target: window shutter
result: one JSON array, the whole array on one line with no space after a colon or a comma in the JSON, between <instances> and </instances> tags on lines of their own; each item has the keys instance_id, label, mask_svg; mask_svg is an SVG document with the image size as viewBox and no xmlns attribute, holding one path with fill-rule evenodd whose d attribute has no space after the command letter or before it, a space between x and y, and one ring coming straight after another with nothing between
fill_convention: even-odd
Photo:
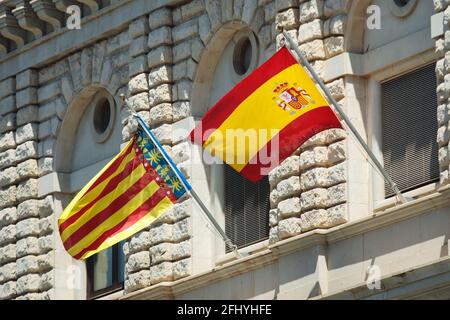
<instances>
[{"instance_id":1,"label":"window shutter","mask_svg":"<svg viewBox=\"0 0 450 320\"><path fill-rule=\"evenodd\" d=\"M386 82L382 84L382 105L383 147L384 165L388 173L402 191L407 191L435 181L439 178L438 148L436 140L437 130L437 103L436 84L435 63ZM387 183L385 188L386 198L394 194Z\"/></svg>"},{"instance_id":2,"label":"window shutter","mask_svg":"<svg viewBox=\"0 0 450 320\"><path fill-rule=\"evenodd\" d=\"M259 242L268 238L269 232L269 212L270 208L269 199L269 195L270 189L267 177L262 180L258 183L253 183L247 180L229 166L224 164L225 203L224 207L225 211L225 230L228 237L240 248Z\"/></svg>"}]
</instances>

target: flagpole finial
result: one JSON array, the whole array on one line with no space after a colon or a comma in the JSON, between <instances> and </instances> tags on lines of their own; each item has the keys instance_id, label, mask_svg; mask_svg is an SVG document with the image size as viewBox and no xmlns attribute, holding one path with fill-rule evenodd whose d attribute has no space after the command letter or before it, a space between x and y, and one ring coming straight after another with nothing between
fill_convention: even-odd
<instances>
[{"instance_id":1,"label":"flagpole finial","mask_svg":"<svg viewBox=\"0 0 450 320\"><path fill-rule=\"evenodd\" d=\"M128 99L126 99L125 93L124 95L123 93L119 95L119 99L120 97L122 107L124 107L128 109L129 111L133 116L137 114L134 108L128 103Z\"/></svg>"}]
</instances>

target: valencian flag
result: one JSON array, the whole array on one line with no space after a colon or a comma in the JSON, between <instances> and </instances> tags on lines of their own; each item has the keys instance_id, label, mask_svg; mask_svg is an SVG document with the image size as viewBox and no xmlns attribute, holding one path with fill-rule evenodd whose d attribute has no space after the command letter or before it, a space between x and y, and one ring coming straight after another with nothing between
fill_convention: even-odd
<instances>
[{"instance_id":1,"label":"valencian flag","mask_svg":"<svg viewBox=\"0 0 450 320\"><path fill-rule=\"evenodd\" d=\"M324 130L334 128L342 128L341 124L326 100L319 91L304 69L299 65L287 48L283 47L273 56L261 66L238 84L204 115L202 120L191 133L190 138L193 142L199 144L213 155L218 157L246 178L255 182L259 180L282 161L293 153L297 148L314 135ZM269 154L276 155L276 160L267 163L266 159ZM244 136L246 141L235 142ZM257 140L251 142L252 137Z\"/></svg>"},{"instance_id":2,"label":"valencian flag","mask_svg":"<svg viewBox=\"0 0 450 320\"><path fill-rule=\"evenodd\" d=\"M71 256L77 259L84 259L121 241L148 226L166 211L181 197L186 193L184 186L163 155L164 151L156 140L156 145L150 140L142 128L139 128L133 138L119 154L81 190L64 211L58 221L61 238L65 248Z\"/></svg>"}]
</instances>

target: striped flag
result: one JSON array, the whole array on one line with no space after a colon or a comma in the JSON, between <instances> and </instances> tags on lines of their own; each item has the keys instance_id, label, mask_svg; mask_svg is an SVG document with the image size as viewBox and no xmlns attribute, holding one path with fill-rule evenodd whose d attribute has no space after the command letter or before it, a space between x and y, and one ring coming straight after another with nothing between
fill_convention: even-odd
<instances>
[{"instance_id":1,"label":"striped flag","mask_svg":"<svg viewBox=\"0 0 450 320\"><path fill-rule=\"evenodd\" d=\"M141 127L133 138L119 154L80 191L64 211L58 221L60 235L65 248L71 256L77 259L84 259L121 241L148 226L175 203L180 198L186 193L184 186L163 155L166 155L157 141L155 145L148 137Z\"/></svg>"},{"instance_id":2,"label":"striped flag","mask_svg":"<svg viewBox=\"0 0 450 320\"><path fill-rule=\"evenodd\" d=\"M218 157L248 179L254 182L258 181L292 153L307 140L321 131L332 128L342 128L341 124L326 100L319 91L304 69L298 64L287 48L283 47L265 63L237 85L206 113L202 120L191 133L190 138L193 142L199 144L213 155Z\"/></svg>"}]
</instances>

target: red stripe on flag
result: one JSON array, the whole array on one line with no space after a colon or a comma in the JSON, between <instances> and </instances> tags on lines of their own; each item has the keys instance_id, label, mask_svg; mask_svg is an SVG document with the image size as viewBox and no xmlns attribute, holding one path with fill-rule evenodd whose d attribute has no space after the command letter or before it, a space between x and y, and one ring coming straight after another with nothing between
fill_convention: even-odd
<instances>
[{"instance_id":1,"label":"red stripe on flag","mask_svg":"<svg viewBox=\"0 0 450 320\"><path fill-rule=\"evenodd\" d=\"M114 162L104 173L97 179L87 191L86 193L88 193L107 178L113 173L115 172L122 162L124 158L130 154L133 149L133 144L130 144L130 145L126 151L118 158Z\"/></svg>"},{"instance_id":2,"label":"red stripe on flag","mask_svg":"<svg viewBox=\"0 0 450 320\"><path fill-rule=\"evenodd\" d=\"M136 157L126 165L123 171L108 182L108 183L98 196L93 200L80 209L78 212L68 218L62 223L60 224L59 229L61 235L65 229L74 223L87 211L96 203L103 197L111 192L116 188L119 183L128 177L135 168L141 164L141 163L137 157Z\"/></svg>"},{"instance_id":3,"label":"red stripe on flag","mask_svg":"<svg viewBox=\"0 0 450 320\"><path fill-rule=\"evenodd\" d=\"M87 235L91 232L103 222L113 215L121 208L125 205L133 198L142 190L153 181L153 177L149 174L145 173L135 184L113 201L109 205L109 206L97 214L89 220L72 234L64 241L64 247L68 250Z\"/></svg>"},{"instance_id":4,"label":"red stripe on flag","mask_svg":"<svg viewBox=\"0 0 450 320\"><path fill-rule=\"evenodd\" d=\"M121 222L114 227L106 231L99 237L93 242L74 257L76 259L80 259L83 255L89 251L95 250L105 241L109 238L114 236L119 233L129 228L136 223L146 215L151 209L155 207L163 200L166 195L164 190L160 189L144 203Z\"/></svg>"},{"instance_id":5,"label":"red stripe on flag","mask_svg":"<svg viewBox=\"0 0 450 320\"><path fill-rule=\"evenodd\" d=\"M261 66L238 84L211 108L204 116L200 124L194 128L190 135L190 140L202 146L211 133L212 129L217 129L235 110L245 99L253 93L266 82L285 69L297 63L285 46L274 55ZM211 130L206 136L204 132Z\"/></svg>"},{"instance_id":6,"label":"red stripe on flag","mask_svg":"<svg viewBox=\"0 0 450 320\"><path fill-rule=\"evenodd\" d=\"M342 128L342 125L330 107L326 106L311 110L298 118L279 132L278 136L280 149L279 150L279 162L275 163L271 163L268 172L277 166L305 142L316 134L327 129L338 128ZM239 173L252 182L257 182L266 176L261 174L261 169L266 168L266 166L261 164L259 160L261 154L264 155L269 155L273 152L271 142L270 140L258 153Z\"/></svg>"}]
</instances>

